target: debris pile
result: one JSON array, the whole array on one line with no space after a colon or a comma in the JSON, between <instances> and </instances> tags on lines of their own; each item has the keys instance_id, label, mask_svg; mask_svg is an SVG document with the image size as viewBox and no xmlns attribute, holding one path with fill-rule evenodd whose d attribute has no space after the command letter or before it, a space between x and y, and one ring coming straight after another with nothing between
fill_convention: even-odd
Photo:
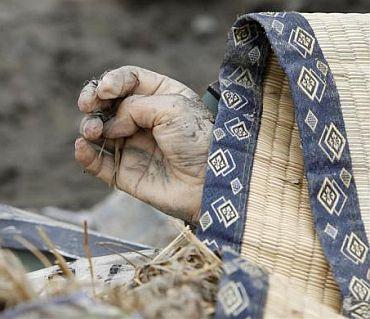
<instances>
[{"instance_id":1,"label":"debris pile","mask_svg":"<svg viewBox=\"0 0 370 319\"><path fill-rule=\"evenodd\" d=\"M98 317L102 315L107 318L211 318L214 313L219 279L221 272L221 261L186 228L172 243L160 252L150 250L122 253L92 258L83 258L69 264L59 260L57 265L27 274L18 259L10 251L0 250L0 305L5 318L85 318ZM115 250L111 247L110 252ZM109 243L105 243L107 248Z\"/></svg>"}]
</instances>

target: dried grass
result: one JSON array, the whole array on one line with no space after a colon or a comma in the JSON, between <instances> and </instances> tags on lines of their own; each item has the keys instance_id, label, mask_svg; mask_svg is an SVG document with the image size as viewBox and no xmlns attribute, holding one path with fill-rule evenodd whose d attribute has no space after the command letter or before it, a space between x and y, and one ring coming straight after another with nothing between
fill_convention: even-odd
<instances>
[{"instance_id":1,"label":"dried grass","mask_svg":"<svg viewBox=\"0 0 370 319\"><path fill-rule=\"evenodd\" d=\"M135 269L135 274L132 280L122 285L105 285L99 288L99 292L95 293L95 287L101 283L94 280L93 262L89 252L87 230L86 224L84 245L91 270L91 283L79 282L78 278L73 275L70 268L42 229L38 232L55 256L60 270L48 278L43 289L36 292L27 280L26 273L20 261L10 252L0 250L0 303L4 309L28 301L35 301L53 296L64 295L79 291L89 292L92 298L98 303L102 303L115 308L125 314L139 313L144 318L208 318L214 313L219 277L221 273L221 261L186 228L174 241L154 258L138 252L139 255L145 257L145 262L137 265L131 262L121 254L123 264L132 264ZM114 250L107 242L104 246L110 251Z\"/></svg>"},{"instance_id":2,"label":"dried grass","mask_svg":"<svg viewBox=\"0 0 370 319\"><path fill-rule=\"evenodd\" d=\"M23 266L18 258L13 254L9 251L5 250L0 250L0 309L5 309L5 308L14 306L20 303L28 301L33 299L37 296L35 292L32 288L28 283L26 279L26 272Z\"/></svg>"}]
</instances>

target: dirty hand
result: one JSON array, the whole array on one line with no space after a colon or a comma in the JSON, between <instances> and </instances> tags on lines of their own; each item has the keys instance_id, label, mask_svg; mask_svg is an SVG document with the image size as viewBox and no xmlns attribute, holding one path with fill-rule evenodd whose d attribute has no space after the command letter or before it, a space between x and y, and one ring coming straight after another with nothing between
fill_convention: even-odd
<instances>
[{"instance_id":1,"label":"dirty hand","mask_svg":"<svg viewBox=\"0 0 370 319\"><path fill-rule=\"evenodd\" d=\"M181 83L162 75L133 66L125 66L105 74L101 80L96 82L92 81L83 88L78 101L79 109L88 115L81 121L81 131L84 137L76 140L75 149L75 157L84 167L89 172L109 184L114 176L114 156L104 152L100 156L91 143L107 138L105 148L111 151L115 141L119 140L122 147L119 168L115 176L117 187L141 200L150 204L168 214L190 222L196 222L199 214L204 178L213 120L212 116L197 94ZM119 101L115 116L103 124L100 118L92 116L93 112L106 110Z\"/></svg>"}]
</instances>

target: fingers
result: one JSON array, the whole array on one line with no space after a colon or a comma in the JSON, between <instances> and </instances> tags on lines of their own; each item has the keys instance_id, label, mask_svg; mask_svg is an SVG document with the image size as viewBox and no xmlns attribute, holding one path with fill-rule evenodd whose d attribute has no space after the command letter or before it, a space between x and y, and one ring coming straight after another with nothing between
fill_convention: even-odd
<instances>
[{"instance_id":1,"label":"fingers","mask_svg":"<svg viewBox=\"0 0 370 319\"><path fill-rule=\"evenodd\" d=\"M177 95L154 95L152 96L131 96L122 101L118 108L116 116L104 124L103 135L108 138L113 138L126 137L132 135L140 128L147 128L149 129L168 121L181 111L186 100L183 96Z\"/></svg>"},{"instance_id":2,"label":"fingers","mask_svg":"<svg viewBox=\"0 0 370 319\"><path fill-rule=\"evenodd\" d=\"M84 138L95 143L99 140L104 138L113 139L131 136L140 128L144 128L151 129L155 127L179 116L191 101L181 95L162 95L144 96L134 95L123 100L118 106L116 116L104 123L99 117L85 117L82 121L80 127L80 131Z\"/></svg>"},{"instance_id":3,"label":"fingers","mask_svg":"<svg viewBox=\"0 0 370 319\"><path fill-rule=\"evenodd\" d=\"M103 121L98 117L91 117L87 116L82 119L82 120L80 124L80 132L87 140L91 140L92 141L97 140L101 137L103 130Z\"/></svg>"},{"instance_id":4,"label":"fingers","mask_svg":"<svg viewBox=\"0 0 370 319\"><path fill-rule=\"evenodd\" d=\"M85 113L90 113L108 108L112 102L111 100L121 97L125 97L132 94L141 95L168 94L180 94L190 99L196 98L197 94L193 91L183 84L166 76L141 68L134 66L126 66L107 72L100 81L90 81L81 91L78 101L79 110Z\"/></svg>"},{"instance_id":5,"label":"fingers","mask_svg":"<svg viewBox=\"0 0 370 319\"><path fill-rule=\"evenodd\" d=\"M75 157L78 162L90 173L105 182L109 184L111 183L114 173L114 161L112 156L107 154L101 154L100 158L99 155L95 150L86 140L82 138L78 138L75 143Z\"/></svg>"},{"instance_id":6,"label":"fingers","mask_svg":"<svg viewBox=\"0 0 370 319\"><path fill-rule=\"evenodd\" d=\"M97 89L98 81L89 81L89 82L82 90L78 99L78 106L81 112L88 113L94 112L100 110L102 110L110 106L111 102L112 101L106 100L104 100L100 99L97 93Z\"/></svg>"},{"instance_id":7,"label":"fingers","mask_svg":"<svg viewBox=\"0 0 370 319\"><path fill-rule=\"evenodd\" d=\"M193 91L181 83L166 76L135 66L125 66L118 69L113 70L104 75L97 88L97 94L100 99L112 99L120 97L125 97L132 94L142 95L165 94L181 94L189 98L197 96Z\"/></svg>"}]
</instances>

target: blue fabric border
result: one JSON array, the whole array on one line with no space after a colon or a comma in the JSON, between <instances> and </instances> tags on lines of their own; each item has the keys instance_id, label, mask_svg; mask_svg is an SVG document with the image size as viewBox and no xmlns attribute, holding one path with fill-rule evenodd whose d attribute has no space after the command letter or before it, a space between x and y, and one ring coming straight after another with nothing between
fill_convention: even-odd
<instances>
[{"instance_id":1,"label":"blue fabric border","mask_svg":"<svg viewBox=\"0 0 370 319\"><path fill-rule=\"evenodd\" d=\"M215 319L228 318L262 318L264 309L266 303L268 286L268 273L260 267L240 257L239 254L228 247L224 247L222 251L223 268L224 272L219 284L218 299Z\"/></svg>"},{"instance_id":2,"label":"blue fabric border","mask_svg":"<svg viewBox=\"0 0 370 319\"><path fill-rule=\"evenodd\" d=\"M345 315L358 318L368 315L370 298L368 241L361 215L353 173L349 147L338 94L333 76L312 29L306 19L298 13L278 13L269 12L248 14L239 18L230 31L227 42L227 49L219 78L221 93L219 109L214 128L214 138L211 145L203 196L200 223L196 235L212 249L216 250L229 245L239 253L243 236L245 221L247 217L246 206L248 198L250 178L262 111L262 78L270 44L281 65L288 77L295 109L296 119L300 133L311 205L316 231L319 237L326 257L341 291L344 301L343 311Z\"/></svg>"}]
</instances>

